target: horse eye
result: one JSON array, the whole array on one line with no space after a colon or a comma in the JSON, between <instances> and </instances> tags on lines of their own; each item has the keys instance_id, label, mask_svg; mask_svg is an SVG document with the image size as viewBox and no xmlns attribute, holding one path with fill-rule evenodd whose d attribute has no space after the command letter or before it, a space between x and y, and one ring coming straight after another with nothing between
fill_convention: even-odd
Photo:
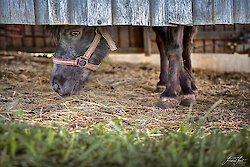
<instances>
[{"instance_id":1,"label":"horse eye","mask_svg":"<svg viewBox=\"0 0 250 167\"><path fill-rule=\"evenodd\" d=\"M75 36L75 37L79 36L80 32L78 31L72 31L71 34L71 36Z\"/></svg>"}]
</instances>

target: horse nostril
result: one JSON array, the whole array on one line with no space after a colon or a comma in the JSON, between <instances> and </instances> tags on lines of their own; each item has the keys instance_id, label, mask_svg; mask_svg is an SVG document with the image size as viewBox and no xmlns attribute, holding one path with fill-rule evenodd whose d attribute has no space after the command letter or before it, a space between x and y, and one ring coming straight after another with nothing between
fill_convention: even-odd
<instances>
[{"instance_id":1,"label":"horse nostril","mask_svg":"<svg viewBox=\"0 0 250 167\"><path fill-rule=\"evenodd\" d=\"M60 89L60 88L58 84L56 82L53 86L53 88L57 93Z\"/></svg>"},{"instance_id":2,"label":"horse nostril","mask_svg":"<svg viewBox=\"0 0 250 167\"><path fill-rule=\"evenodd\" d=\"M52 85L52 89L56 92L60 94L60 87L58 83L56 83L58 82L54 80Z\"/></svg>"},{"instance_id":3,"label":"horse nostril","mask_svg":"<svg viewBox=\"0 0 250 167\"><path fill-rule=\"evenodd\" d=\"M74 91L76 91L77 90L78 82L74 85L73 90Z\"/></svg>"}]
</instances>

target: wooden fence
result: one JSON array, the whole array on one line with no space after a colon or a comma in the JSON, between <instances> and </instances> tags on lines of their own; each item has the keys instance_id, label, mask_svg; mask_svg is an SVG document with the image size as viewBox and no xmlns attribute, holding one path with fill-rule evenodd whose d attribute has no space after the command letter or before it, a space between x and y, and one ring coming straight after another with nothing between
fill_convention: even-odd
<instances>
[{"instance_id":1,"label":"wooden fence","mask_svg":"<svg viewBox=\"0 0 250 167\"><path fill-rule=\"evenodd\" d=\"M0 24L12 24L51 25L85 25L92 26L115 25L126 25L149 26L168 26L177 24L184 25L202 25L225 24L233 24L235 23L250 24L250 0L0 0Z\"/></svg>"},{"instance_id":2,"label":"wooden fence","mask_svg":"<svg viewBox=\"0 0 250 167\"><path fill-rule=\"evenodd\" d=\"M250 43L246 41L250 39L250 24L244 25L237 24L235 25L227 25L205 26L199 26L198 34L196 36L194 42L194 53L246 53L250 52ZM54 52L56 43L56 39L46 32L45 26L19 25L0 25L0 51L15 51L38 52ZM145 27L133 26L113 26L113 38L116 43L118 47L117 53L142 53L144 52L148 55L152 53L158 53L158 49L155 40L155 34L151 28L145 30Z\"/></svg>"}]
</instances>

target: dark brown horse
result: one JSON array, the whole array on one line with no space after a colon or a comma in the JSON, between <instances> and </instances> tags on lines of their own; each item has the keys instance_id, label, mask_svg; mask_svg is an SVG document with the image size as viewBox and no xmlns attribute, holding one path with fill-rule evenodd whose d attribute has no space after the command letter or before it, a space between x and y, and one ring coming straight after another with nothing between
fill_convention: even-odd
<instances>
[{"instance_id":1,"label":"dark brown horse","mask_svg":"<svg viewBox=\"0 0 250 167\"><path fill-rule=\"evenodd\" d=\"M96 27L74 26L57 26L58 42L54 57L54 62L52 74L50 80L50 84L52 89L57 92L60 96L65 97L79 93L83 87L83 83L87 80L92 70L97 68L103 59L108 54L110 49L108 37L104 35L110 31L110 27L104 28L108 30L104 32L99 31ZM192 51L193 38L197 29L196 27L190 27L179 26L175 27L153 27L157 37L156 41L160 52L161 60L161 67L160 80L157 85L157 92L163 92L159 101L159 106L162 108L167 108L174 107L181 102L181 104L186 105L195 104L195 93L198 91L195 85L193 76L190 56ZM93 53L86 56L92 49ZM96 44L96 48L92 46Z\"/></svg>"}]
</instances>

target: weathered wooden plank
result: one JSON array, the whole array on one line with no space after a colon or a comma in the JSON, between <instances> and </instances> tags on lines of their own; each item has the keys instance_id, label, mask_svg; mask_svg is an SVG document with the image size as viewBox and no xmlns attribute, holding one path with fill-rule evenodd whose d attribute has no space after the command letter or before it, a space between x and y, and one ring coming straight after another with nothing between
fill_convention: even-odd
<instances>
[{"instance_id":1,"label":"weathered wooden plank","mask_svg":"<svg viewBox=\"0 0 250 167\"><path fill-rule=\"evenodd\" d=\"M193 24L198 25L204 25L213 24L213 0L193 0Z\"/></svg>"},{"instance_id":2,"label":"weathered wooden plank","mask_svg":"<svg viewBox=\"0 0 250 167\"><path fill-rule=\"evenodd\" d=\"M0 23L3 24L11 24L10 9L10 7L9 0L0 0Z\"/></svg>"},{"instance_id":3,"label":"weathered wooden plank","mask_svg":"<svg viewBox=\"0 0 250 167\"><path fill-rule=\"evenodd\" d=\"M150 15L151 25L154 26L165 26L169 25L168 20L169 22L168 17L168 10L166 6L167 1L165 0L155 0L157 1L152 0L154 1L150 1Z\"/></svg>"},{"instance_id":4,"label":"weathered wooden plank","mask_svg":"<svg viewBox=\"0 0 250 167\"><path fill-rule=\"evenodd\" d=\"M144 48L145 56L150 56L152 51L151 45L150 32L150 27L143 27L143 38Z\"/></svg>"},{"instance_id":5,"label":"weathered wooden plank","mask_svg":"<svg viewBox=\"0 0 250 167\"><path fill-rule=\"evenodd\" d=\"M113 20L113 24L116 25L127 25L131 24L131 16L132 18L131 11L130 0L113 0L112 3L112 8Z\"/></svg>"},{"instance_id":6,"label":"weathered wooden plank","mask_svg":"<svg viewBox=\"0 0 250 167\"><path fill-rule=\"evenodd\" d=\"M133 48L137 48L135 47L139 48L137 47L142 48L144 46L142 42L143 34L141 30L142 30L141 27L137 26L129 26L129 41L130 45L129 43L130 49L131 47ZM151 35L151 31L150 33L147 35ZM153 32L152 34L154 34Z\"/></svg>"},{"instance_id":7,"label":"weathered wooden plank","mask_svg":"<svg viewBox=\"0 0 250 167\"><path fill-rule=\"evenodd\" d=\"M36 24L47 24L51 23L49 21L49 15L48 4L48 0L35 0L35 10L36 20Z\"/></svg>"},{"instance_id":8,"label":"weathered wooden plank","mask_svg":"<svg viewBox=\"0 0 250 167\"><path fill-rule=\"evenodd\" d=\"M9 1L10 9L10 23L13 24L35 24L35 17L34 4L33 0L11 0Z\"/></svg>"},{"instance_id":9,"label":"weathered wooden plank","mask_svg":"<svg viewBox=\"0 0 250 167\"><path fill-rule=\"evenodd\" d=\"M91 26L99 26L108 25L112 25L112 17L111 4L111 0L88 0L88 25Z\"/></svg>"},{"instance_id":10,"label":"weathered wooden plank","mask_svg":"<svg viewBox=\"0 0 250 167\"><path fill-rule=\"evenodd\" d=\"M49 20L49 24L53 25L54 24L69 24L69 18L68 9L69 11L68 4L68 0L48 0L48 4Z\"/></svg>"},{"instance_id":11,"label":"weathered wooden plank","mask_svg":"<svg viewBox=\"0 0 250 167\"><path fill-rule=\"evenodd\" d=\"M169 23L176 24L187 25L191 25L193 24L192 17L192 0L169 0L167 1L168 17Z\"/></svg>"},{"instance_id":12,"label":"weathered wooden plank","mask_svg":"<svg viewBox=\"0 0 250 167\"><path fill-rule=\"evenodd\" d=\"M234 23L250 23L250 9L249 11L250 5L250 0L234 0Z\"/></svg>"},{"instance_id":13,"label":"weathered wooden plank","mask_svg":"<svg viewBox=\"0 0 250 167\"><path fill-rule=\"evenodd\" d=\"M70 23L68 24L75 25L87 25L88 18L87 5L87 1L85 0L70 0L69 2L68 0L69 6L69 11L70 19Z\"/></svg>"},{"instance_id":14,"label":"weathered wooden plank","mask_svg":"<svg viewBox=\"0 0 250 167\"><path fill-rule=\"evenodd\" d=\"M232 24L233 22L233 0L214 0L214 22L212 23L217 24Z\"/></svg>"},{"instance_id":15,"label":"weathered wooden plank","mask_svg":"<svg viewBox=\"0 0 250 167\"><path fill-rule=\"evenodd\" d=\"M130 46L129 47L130 42L129 35L129 27L127 26L123 26L119 27L120 31L118 32L120 32L119 36L120 34L120 41L118 41L120 45L121 48L129 48Z\"/></svg>"},{"instance_id":16,"label":"weathered wooden plank","mask_svg":"<svg viewBox=\"0 0 250 167\"><path fill-rule=\"evenodd\" d=\"M242 33L243 32L229 31L206 31L202 32L198 32L196 36L195 35L195 39L204 40L210 39L211 40L226 40L239 39L239 38Z\"/></svg>"},{"instance_id":17,"label":"weathered wooden plank","mask_svg":"<svg viewBox=\"0 0 250 167\"><path fill-rule=\"evenodd\" d=\"M149 0L131 0L131 4L132 20L132 25L141 25L146 26L150 25L150 5Z\"/></svg>"},{"instance_id":18,"label":"weathered wooden plank","mask_svg":"<svg viewBox=\"0 0 250 167\"><path fill-rule=\"evenodd\" d=\"M0 24L35 24L39 25L44 24L61 24L84 25L94 26L101 25L129 25L152 26L168 26L172 24L191 25L231 24L235 23L250 24L250 0L0 0Z\"/></svg>"}]
</instances>

